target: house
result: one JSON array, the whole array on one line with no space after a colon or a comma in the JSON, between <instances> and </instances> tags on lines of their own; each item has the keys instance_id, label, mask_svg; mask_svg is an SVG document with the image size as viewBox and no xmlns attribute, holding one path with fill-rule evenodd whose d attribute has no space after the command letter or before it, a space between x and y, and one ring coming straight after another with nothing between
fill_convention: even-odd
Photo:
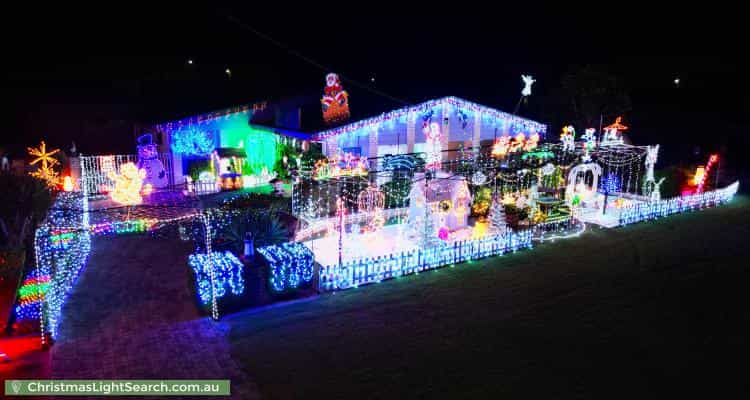
<instances>
[{"instance_id":1,"label":"house","mask_svg":"<svg viewBox=\"0 0 750 400\"><path fill-rule=\"evenodd\" d=\"M259 102L168 122L157 124L154 129L161 145L160 150L172 154L171 173L175 185L187 185L188 189L192 187L203 187L203 193L221 189L230 189L265 184L275 176L274 172L279 162L288 163L296 160L289 160L282 154L284 145L296 150L306 149L309 144L310 135L299 131L299 108Z\"/></svg>"},{"instance_id":2,"label":"house","mask_svg":"<svg viewBox=\"0 0 750 400\"><path fill-rule=\"evenodd\" d=\"M312 139L323 143L323 151L326 156L331 157L348 153L360 157L373 158L399 154L420 153L432 154L434 163L451 157L446 150L476 148L493 144L495 140L504 136L516 137L521 134L528 138L544 139L547 129L546 125L455 97L447 97L410 106L319 132Z\"/></svg>"}]
</instances>

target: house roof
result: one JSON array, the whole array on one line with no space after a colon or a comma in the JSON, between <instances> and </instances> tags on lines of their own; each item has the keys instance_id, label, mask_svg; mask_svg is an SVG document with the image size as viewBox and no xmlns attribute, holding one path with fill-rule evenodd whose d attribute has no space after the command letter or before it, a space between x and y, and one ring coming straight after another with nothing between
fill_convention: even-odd
<instances>
[{"instance_id":1,"label":"house roof","mask_svg":"<svg viewBox=\"0 0 750 400\"><path fill-rule=\"evenodd\" d=\"M275 127L264 125L251 123L250 126L252 127L265 129L270 130L274 133L280 135L294 138L302 140L310 140L312 135L312 134L290 129L286 128Z\"/></svg>"},{"instance_id":2,"label":"house roof","mask_svg":"<svg viewBox=\"0 0 750 400\"><path fill-rule=\"evenodd\" d=\"M485 116L508 121L512 124L519 124L523 126L525 130L532 131L543 134L547 131L547 125L507 113L475 103L459 98L450 96L398 109L369 118L326 130L321 131L313 135L313 140L323 140L329 137L351 132L364 128L374 126L386 121L405 116L412 112L417 113L424 112L439 106L449 105L455 108L473 113L478 112Z\"/></svg>"},{"instance_id":3,"label":"house roof","mask_svg":"<svg viewBox=\"0 0 750 400\"><path fill-rule=\"evenodd\" d=\"M275 103L270 103L266 101L259 102L246 104L192 116L176 120L164 122L155 125L156 130L169 131L177 131L182 129L187 126L198 125L211 122L223 118L228 118L234 115L244 113L249 114L249 119L248 123L251 127L260 128L273 131L276 134L303 140L309 140L312 134L293 129L274 126L273 124L257 123L253 123L251 119L254 112L263 112L270 107L274 107Z\"/></svg>"}]
</instances>

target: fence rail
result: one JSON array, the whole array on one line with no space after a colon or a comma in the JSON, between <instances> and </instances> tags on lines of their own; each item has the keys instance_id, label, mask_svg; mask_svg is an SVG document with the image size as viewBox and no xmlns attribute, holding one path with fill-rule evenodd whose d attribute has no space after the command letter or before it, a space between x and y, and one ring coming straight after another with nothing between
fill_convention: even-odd
<instances>
[{"instance_id":1,"label":"fence rail","mask_svg":"<svg viewBox=\"0 0 750 400\"><path fill-rule=\"evenodd\" d=\"M425 249L420 248L409 251L371 258L363 258L345 262L341 265L336 264L321 266L319 274L319 290L324 291L340 290L420 272L466 261L512 252L520 249L532 247L532 229L502 234L489 235L479 239L470 239L446 244L444 243Z\"/></svg>"},{"instance_id":2,"label":"fence rail","mask_svg":"<svg viewBox=\"0 0 750 400\"><path fill-rule=\"evenodd\" d=\"M739 182L736 182L724 188L718 189L713 191L661 200L656 202L642 203L623 209L620 214L619 225L625 225L666 216L673 214L721 205L731 200L738 191Z\"/></svg>"},{"instance_id":3,"label":"fence rail","mask_svg":"<svg viewBox=\"0 0 750 400\"><path fill-rule=\"evenodd\" d=\"M109 172L119 172L121 164L131 163L138 164L138 157L134 154L127 154L125 155L87 156L80 156L80 169L81 167L79 187L81 191L87 196L102 194L108 192L114 183L108 176ZM159 153L158 158L162 163L167 174L170 187L175 184L172 174L172 159L170 153Z\"/></svg>"}]
</instances>

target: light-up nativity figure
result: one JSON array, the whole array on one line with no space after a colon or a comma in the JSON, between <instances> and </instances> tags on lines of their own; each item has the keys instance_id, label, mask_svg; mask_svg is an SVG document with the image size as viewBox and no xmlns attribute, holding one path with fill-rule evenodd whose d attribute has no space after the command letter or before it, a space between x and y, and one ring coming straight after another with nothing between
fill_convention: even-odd
<instances>
[{"instance_id":1,"label":"light-up nativity figure","mask_svg":"<svg viewBox=\"0 0 750 400\"><path fill-rule=\"evenodd\" d=\"M604 134L600 144L604 146L609 145L619 145L624 144L624 140L621 133L629 128L621 123L623 117L617 117L614 123L604 128Z\"/></svg>"},{"instance_id":2,"label":"light-up nativity figure","mask_svg":"<svg viewBox=\"0 0 750 400\"><path fill-rule=\"evenodd\" d=\"M377 232L381 230L385 222L383 212L385 195L376 187L371 185L359 194L357 200L359 213L364 215L364 226L365 232Z\"/></svg>"},{"instance_id":3,"label":"light-up nativity figure","mask_svg":"<svg viewBox=\"0 0 750 400\"><path fill-rule=\"evenodd\" d=\"M246 154L244 150L232 148L219 148L214 151L213 156L214 167L217 175L218 180L222 190L234 190L243 188L242 171L242 167Z\"/></svg>"}]
</instances>

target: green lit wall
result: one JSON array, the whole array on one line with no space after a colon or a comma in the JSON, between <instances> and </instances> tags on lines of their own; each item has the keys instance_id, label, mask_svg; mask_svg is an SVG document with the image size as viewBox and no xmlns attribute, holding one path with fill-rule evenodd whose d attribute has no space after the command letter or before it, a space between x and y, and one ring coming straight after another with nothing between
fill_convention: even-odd
<instances>
[{"instance_id":1,"label":"green lit wall","mask_svg":"<svg viewBox=\"0 0 750 400\"><path fill-rule=\"evenodd\" d=\"M265 166L268 172L272 172L278 157L277 144L277 136L272 132L265 130L251 128L246 140L244 148L247 156L246 163L251 174L259 174Z\"/></svg>"},{"instance_id":2,"label":"green lit wall","mask_svg":"<svg viewBox=\"0 0 750 400\"><path fill-rule=\"evenodd\" d=\"M220 147L240 148L244 148L247 158L243 167L243 174L260 174L264 166L271 173L277 158L277 136L270 130L255 128L248 125L248 113L239 113L226 118L218 119L216 128L219 132L220 143Z\"/></svg>"}]
</instances>

